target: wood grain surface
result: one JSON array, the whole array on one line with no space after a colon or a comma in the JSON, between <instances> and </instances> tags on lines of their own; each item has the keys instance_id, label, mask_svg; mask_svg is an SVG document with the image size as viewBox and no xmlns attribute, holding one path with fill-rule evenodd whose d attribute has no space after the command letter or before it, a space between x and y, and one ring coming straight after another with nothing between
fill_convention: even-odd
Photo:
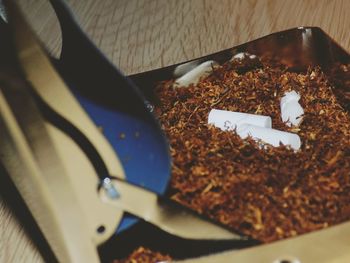
<instances>
[{"instance_id":1,"label":"wood grain surface","mask_svg":"<svg viewBox=\"0 0 350 263\"><path fill-rule=\"evenodd\" d=\"M128 74L140 72L184 61L237 45L271 33L299 26L319 26L325 31L343 47L350 52L350 15L350 0L342 0L216 0L67 0L82 27L96 44L114 64ZM13 208L9 207L0 196L0 262L42 262L43 260L32 241L29 235L25 232L12 212ZM47 0L17 0L33 27L52 54L58 56L60 49L60 30L52 9L49 5Z\"/></svg>"}]
</instances>

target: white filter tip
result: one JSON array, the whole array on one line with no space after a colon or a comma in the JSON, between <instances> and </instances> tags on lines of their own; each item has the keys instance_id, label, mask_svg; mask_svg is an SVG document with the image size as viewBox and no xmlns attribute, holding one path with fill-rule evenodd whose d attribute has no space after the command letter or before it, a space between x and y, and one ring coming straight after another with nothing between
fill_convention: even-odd
<instances>
[{"instance_id":1,"label":"white filter tip","mask_svg":"<svg viewBox=\"0 0 350 263\"><path fill-rule=\"evenodd\" d=\"M242 124L251 124L257 126L268 128L272 128L272 121L270 116L258 115L245 113L228 111L224 110L212 109L209 114L208 119L208 123L213 125L223 130L233 130Z\"/></svg>"},{"instance_id":2,"label":"white filter tip","mask_svg":"<svg viewBox=\"0 0 350 263\"><path fill-rule=\"evenodd\" d=\"M191 61L177 66L174 70L173 74L175 78L178 78L182 76L190 71L199 65L199 61L197 60L193 61Z\"/></svg>"},{"instance_id":3,"label":"white filter tip","mask_svg":"<svg viewBox=\"0 0 350 263\"><path fill-rule=\"evenodd\" d=\"M248 124L242 124L236 130L238 135L243 139L244 139L250 136L255 140L260 140L266 143L270 144L275 147L277 147L281 144L288 146L295 150L299 150L301 145L301 141L298 135L293 133L285 132L274 129L266 128Z\"/></svg>"},{"instance_id":4,"label":"white filter tip","mask_svg":"<svg viewBox=\"0 0 350 263\"><path fill-rule=\"evenodd\" d=\"M186 87L192 84L197 84L201 78L207 76L212 73L213 67L218 64L214 61L207 61L203 63L194 68L179 78L175 80L174 86L177 87Z\"/></svg>"},{"instance_id":5,"label":"white filter tip","mask_svg":"<svg viewBox=\"0 0 350 263\"><path fill-rule=\"evenodd\" d=\"M302 115L304 114L304 111L302 107L299 103L300 96L297 92L293 91L289 92L288 92L282 97L280 102L281 114L282 121L286 123L286 125L291 126L297 126L301 123L302 119Z\"/></svg>"}]
</instances>

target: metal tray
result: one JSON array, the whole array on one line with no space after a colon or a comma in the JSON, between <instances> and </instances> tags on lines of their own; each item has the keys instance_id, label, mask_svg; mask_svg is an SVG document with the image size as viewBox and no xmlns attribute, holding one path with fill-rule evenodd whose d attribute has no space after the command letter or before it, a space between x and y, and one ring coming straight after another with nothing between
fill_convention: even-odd
<instances>
[{"instance_id":1,"label":"metal tray","mask_svg":"<svg viewBox=\"0 0 350 263\"><path fill-rule=\"evenodd\" d=\"M104 245L100 247L101 258L106 261L127 256L131 251L141 245L148 247L156 251L167 253L180 260L190 258L194 261L203 262L263 262L286 263L309 262L350 262L350 253L348 249L350 242L350 222L331 227L310 233L260 246L255 242L242 244L238 243L220 243L192 242L178 239L158 230L144 222L140 222L135 226L110 240ZM315 27L299 27L292 29L275 33L241 45L199 58L191 61L203 62L208 60L212 60L222 63L229 60L233 55L239 52L248 52L257 56L268 55L277 58L289 67L291 71L301 72L306 70L310 66L320 66L326 74L338 63L350 63L350 55L326 34L322 29ZM149 101L157 104L157 98L154 92L155 85L161 81L173 78L174 68L187 62L129 76L142 91ZM199 258L197 257L228 249L232 249L229 251Z\"/></svg>"}]
</instances>

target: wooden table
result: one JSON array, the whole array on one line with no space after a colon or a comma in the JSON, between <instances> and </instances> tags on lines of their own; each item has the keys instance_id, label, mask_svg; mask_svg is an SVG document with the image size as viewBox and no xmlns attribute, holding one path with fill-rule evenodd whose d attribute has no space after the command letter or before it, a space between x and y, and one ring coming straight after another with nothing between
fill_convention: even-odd
<instances>
[{"instance_id":1,"label":"wooden table","mask_svg":"<svg viewBox=\"0 0 350 263\"><path fill-rule=\"evenodd\" d=\"M346 0L249 0L236 1L232 0L174 0L170 1L158 0L67 0L83 28L96 44L108 57L112 62L128 74L139 72L165 66L197 57L234 46L274 32L299 26L317 26L322 28L344 48L350 52L350 36L349 32L350 20L349 12L350 8L350 1ZM43 262L42 257L31 240L30 235L25 232L12 212L12 208L7 205L0 196L0 262ZM58 24L51 8L46 0L17 0L20 4L34 28L53 55L58 56L60 48L60 33Z\"/></svg>"}]
</instances>

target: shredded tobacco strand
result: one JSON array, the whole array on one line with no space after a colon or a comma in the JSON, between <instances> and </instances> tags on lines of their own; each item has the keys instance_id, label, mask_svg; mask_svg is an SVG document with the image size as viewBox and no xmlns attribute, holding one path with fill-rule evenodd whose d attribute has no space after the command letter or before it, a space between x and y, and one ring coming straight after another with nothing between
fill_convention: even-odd
<instances>
[{"instance_id":1,"label":"shredded tobacco strand","mask_svg":"<svg viewBox=\"0 0 350 263\"><path fill-rule=\"evenodd\" d=\"M309 68L307 72L301 73L290 72L287 67L267 58L251 60L230 61L215 69L213 74L201 80L198 84L187 87L173 88L173 79L160 83L156 90L160 102L155 111L170 142L173 164L171 184L171 198L179 203L222 223L239 232L263 242L269 242L327 227L350 219L350 119L346 109L350 98L349 94L350 65L340 65L332 73L330 80L326 76L318 67ZM267 145L263 149L252 139L243 140L233 132L226 132L207 124L207 116L213 107L219 109L265 115L271 116L274 129L297 133L303 142L300 151L296 152L285 146L274 147ZM284 93L292 90L298 92L301 96L300 102L305 112L302 123L299 127L289 127L282 122L280 115L280 100ZM330 81L343 88L334 89ZM335 81L337 77L344 80L340 84Z\"/></svg>"},{"instance_id":2,"label":"shredded tobacco strand","mask_svg":"<svg viewBox=\"0 0 350 263\"><path fill-rule=\"evenodd\" d=\"M136 263L141 262L145 263L150 262L150 263L161 262L166 262L171 261L171 257L167 255L162 254L158 252L155 252L149 249L143 247L139 247L128 256L127 258L119 260L115 260L111 263Z\"/></svg>"}]
</instances>

